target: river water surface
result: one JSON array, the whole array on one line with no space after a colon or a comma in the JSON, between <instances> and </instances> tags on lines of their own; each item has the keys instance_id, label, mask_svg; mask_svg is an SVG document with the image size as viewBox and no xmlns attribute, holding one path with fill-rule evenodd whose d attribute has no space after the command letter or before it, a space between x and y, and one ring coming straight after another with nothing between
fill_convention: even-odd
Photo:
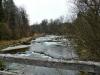
<instances>
[{"instance_id":1,"label":"river water surface","mask_svg":"<svg viewBox=\"0 0 100 75\"><path fill-rule=\"evenodd\" d=\"M19 52L13 55L18 56L33 58L38 58L53 59L57 59L61 60L59 59L68 60L77 60L78 56L76 55L75 50L71 45L69 40L62 38L60 37L62 36L46 35L47 36L37 38L34 40L32 40L30 49L24 52ZM14 72L18 74L19 75L79 75L79 72L78 71L66 70L54 68L50 68L42 67L35 66L25 65L13 63L7 63L7 70L11 71L9 72Z\"/></svg>"}]
</instances>

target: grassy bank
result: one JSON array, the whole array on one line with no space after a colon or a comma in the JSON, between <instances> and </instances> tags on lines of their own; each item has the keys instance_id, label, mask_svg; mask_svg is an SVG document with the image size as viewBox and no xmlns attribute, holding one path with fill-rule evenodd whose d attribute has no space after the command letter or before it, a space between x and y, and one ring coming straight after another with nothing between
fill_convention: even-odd
<instances>
[{"instance_id":1,"label":"grassy bank","mask_svg":"<svg viewBox=\"0 0 100 75\"><path fill-rule=\"evenodd\" d=\"M0 49L2 49L10 46L14 46L22 44L28 44L31 39L32 41L32 36L30 37L26 37L16 40L0 40Z\"/></svg>"},{"instance_id":2,"label":"grassy bank","mask_svg":"<svg viewBox=\"0 0 100 75\"><path fill-rule=\"evenodd\" d=\"M100 62L100 56L99 57L97 53L94 52L96 51L92 52L91 50L78 46L76 49L76 51L79 57L79 60L86 61L93 61ZM81 71L80 70L80 74L78 75L97 75L95 73L93 74L87 72ZM100 55L100 53L98 54ZM98 75L100 75L99 73Z\"/></svg>"},{"instance_id":3,"label":"grassy bank","mask_svg":"<svg viewBox=\"0 0 100 75\"><path fill-rule=\"evenodd\" d=\"M100 62L100 52L96 53L98 52L94 52L96 51L94 50L95 51L91 50L78 46L76 49L77 51L78 56L79 54L79 58L80 60L89 61L95 61Z\"/></svg>"},{"instance_id":4,"label":"grassy bank","mask_svg":"<svg viewBox=\"0 0 100 75\"><path fill-rule=\"evenodd\" d=\"M44 35L45 34L35 34L32 36L26 37L20 38L22 39L12 40L0 40L0 50L5 48L11 46L24 45L30 44L31 40Z\"/></svg>"}]
</instances>

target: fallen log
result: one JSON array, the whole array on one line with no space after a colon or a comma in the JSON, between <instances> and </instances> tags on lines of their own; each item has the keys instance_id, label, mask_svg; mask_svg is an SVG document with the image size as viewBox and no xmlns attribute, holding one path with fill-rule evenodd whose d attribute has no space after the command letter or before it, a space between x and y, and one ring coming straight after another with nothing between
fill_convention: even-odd
<instances>
[{"instance_id":1,"label":"fallen log","mask_svg":"<svg viewBox=\"0 0 100 75\"><path fill-rule=\"evenodd\" d=\"M27 49L31 46L29 45L20 45L18 46L10 47L0 50L0 53L5 53L13 51L24 50L22 49Z\"/></svg>"}]
</instances>

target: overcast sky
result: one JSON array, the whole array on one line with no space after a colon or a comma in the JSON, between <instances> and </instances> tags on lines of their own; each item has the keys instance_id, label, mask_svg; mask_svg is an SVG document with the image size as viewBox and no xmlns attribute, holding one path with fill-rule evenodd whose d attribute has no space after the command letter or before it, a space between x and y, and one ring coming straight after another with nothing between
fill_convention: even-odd
<instances>
[{"instance_id":1,"label":"overcast sky","mask_svg":"<svg viewBox=\"0 0 100 75\"><path fill-rule=\"evenodd\" d=\"M68 2L72 0L67 1L69 0L14 0L16 5L19 7L20 7L20 6L25 8L27 12L30 22L30 24L37 23L35 22L39 23L42 21L40 20L47 19L49 20L50 19L56 19L60 17L61 16L66 16L66 14L68 18L72 13L71 9L74 5L70 2Z\"/></svg>"}]
</instances>

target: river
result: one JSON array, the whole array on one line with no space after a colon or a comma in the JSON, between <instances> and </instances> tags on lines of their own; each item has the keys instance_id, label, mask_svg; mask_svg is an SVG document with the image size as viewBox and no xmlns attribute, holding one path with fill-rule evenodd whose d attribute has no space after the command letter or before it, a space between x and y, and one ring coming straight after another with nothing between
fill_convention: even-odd
<instances>
[{"instance_id":1,"label":"river","mask_svg":"<svg viewBox=\"0 0 100 75\"><path fill-rule=\"evenodd\" d=\"M78 58L77 53L76 55L75 50L71 45L69 40L64 38L61 38L61 36L49 35L48 35L41 37L37 38L34 40L32 40L31 45L31 47L29 48L30 49L23 52L18 52L15 54L12 55L19 56L33 58L37 58L56 59L71 60L77 60ZM25 65L13 63L7 63L7 71L14 72L18 74L16 75L79 75L79 72L78 71L66 70L54 68L50 68L42 67L35 66Z\"/></svg>"}]
</instances>

